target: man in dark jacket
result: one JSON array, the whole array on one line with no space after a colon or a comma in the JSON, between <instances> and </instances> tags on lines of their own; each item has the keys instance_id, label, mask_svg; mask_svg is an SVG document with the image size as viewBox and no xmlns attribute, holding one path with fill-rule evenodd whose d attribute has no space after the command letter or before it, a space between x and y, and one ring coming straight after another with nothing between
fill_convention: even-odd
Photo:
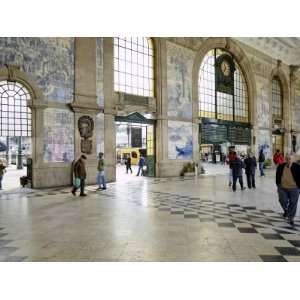
<instances>
[{"instance_id":1,"label":"man in dark jacket","mask_svg":"<svg viewBox=\"0 0 300 300\"><path fill-rule=\"evenodd\" d=\"M86 159L87 159L85 155L81 155L81 156L75 163L73 167L73 171L75 178L79 178L80 180L80 196L88 196L84 193L86 174L86 168L85 163ZM75 197L78 187L74 186L71 192Z\"/></svg>"},{"instance_id":2,"label":"man in dark jacket","mask_svg":"<svg viewBox=\"0 0 300 300\"><path fill-rule=\"evenodd\" d=\"M283 216L288 219L289 222L293 227L294 223L294 219L296 214L299 194L300 182L300 165L294 162L293 156L287 154L286 158L286 162L281 164L277 167L276 178L276 183L278 190L279 201L282 207L284 212Z\"/></svg>"},{"instance_id":3,"label":"man in dark jacket","mask_svg":"<svg viewBox=\"0 0 300 300\"><path fill-rule=\"evenodd\" d=\"M244 164L241 159L237 156L236 155L235 159L230 162L230 167L232 171L233 182L232 187L232 188L235 193L236 189L236 185L237 179L239 179L239 183L241 187L241 191L245 189L243 183L243 174L242 169L244 168Z\"/></svg>"},{"instance_id":4,"label":"man in dark jacket","mask_svg":"<svg viewBox=\"0 0 300 300\"><path fill-rule=\"evenodd\" d=\"M126 172L127 174L130 169L131 173L132 174L131 162L131 158L130 153L127 157L126 161L125 165L126 163Z\"/></svg>"},{"instance_id":5,"label":"man in dark jacket","mask_svg":"<svg viewBox=\"0 0 300 300\"><path fill-rule=\"evenodd\" d=\"M247 176L247 184L249 189L254 188L256 188L255 183L255 174L257 166L257 164L255 156L254 156L249 153L248 154L245 160L244 159L246 178Z\"/></svg>"},{"instance_id":6,"label":"man in dark jacket","mask_svg":"<svg viewBox=\"0 0 300 300\"><path fill-rule=\"evenodd\" d=\"M265 176L264 169L264 167L265 157L264 152L262 148L259 153L259 160L258 158L259 164L260 176Z\"/></svg>"}]
</instances>

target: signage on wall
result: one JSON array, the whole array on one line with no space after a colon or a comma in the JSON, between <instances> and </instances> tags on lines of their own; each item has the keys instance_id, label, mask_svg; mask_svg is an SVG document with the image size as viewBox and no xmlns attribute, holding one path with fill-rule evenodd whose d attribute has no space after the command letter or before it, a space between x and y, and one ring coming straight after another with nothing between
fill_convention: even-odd
<instances>
[{"instance_id":1,"label":"signage on wall","mask_svg":"<svg viewBox=\"0 0 300 300\"><path fill-rule=\"evenodd\" d=\"M215 87L216 91L232 95L234 94L234 79L235 65L233 59L230 55L226 54L222 54L216 58L215 67Z\"/></svg>"},{"instance_id":2,"label":"signage on wall","mask_svg":"<svg viewBox=\"0 0 300 300\"><path fill-rule=\"evenodd\" d=\"M244 145L242 144L251 145L251 128L246 126L242 126L230 124L222 124L204 123L200 126L201 138L201 144L219 144L223 143L228 142L235 144L239 144Z\"/></svg>"},{"instance_id":3,"label":"signage on wall","mask_svg":"<svg viewBox=\"0 0 300 300\"><path fill-rule=\"evenodd\" d=\"M142 128L139 128L131 127L131 147L136 148L142 148Z\"/></svg>"}]
</instances>

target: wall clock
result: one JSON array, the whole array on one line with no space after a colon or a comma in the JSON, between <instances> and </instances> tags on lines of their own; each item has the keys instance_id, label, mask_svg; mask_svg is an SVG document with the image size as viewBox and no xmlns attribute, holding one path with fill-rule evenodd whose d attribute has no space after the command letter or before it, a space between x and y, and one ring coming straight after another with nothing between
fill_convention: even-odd
<instances>
[{"instance_id":1,"label":"wall clock","mask_svg":"<svg viewBox=\"0 0 300 300\"><path fill-rule=\"evenodd\" d=\"M235 65L232 57L228 54L222 54L216 58L215 69L215 77L216 91L224 93L233 95L234 91L234 79Z\"/></svg>"}]
</instances>

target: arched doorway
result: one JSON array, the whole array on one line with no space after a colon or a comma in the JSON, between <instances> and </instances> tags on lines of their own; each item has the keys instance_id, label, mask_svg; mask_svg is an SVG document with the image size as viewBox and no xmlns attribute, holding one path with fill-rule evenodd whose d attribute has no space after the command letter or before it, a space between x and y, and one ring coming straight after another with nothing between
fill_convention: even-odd
<instances>
[{"instance_id":1,"label":"arched doorway","mask_svg":"<svg viewBox=\"0 0 300 300\"><path fill-rule=\"evenodd\" d=\"M0 141L3 146L0 152L0 157L2 164L6 167L3 175L2 184L3 189L8 190L19 187L20 185L20 177L27 175L27 168L28 160L32 155L32 142L31 138L32 132L32 121L31 110L28 105L31 101L31 95L28 89L22 84L16 81L2 80L0 82Z\"/></svg>"}]
</instances>

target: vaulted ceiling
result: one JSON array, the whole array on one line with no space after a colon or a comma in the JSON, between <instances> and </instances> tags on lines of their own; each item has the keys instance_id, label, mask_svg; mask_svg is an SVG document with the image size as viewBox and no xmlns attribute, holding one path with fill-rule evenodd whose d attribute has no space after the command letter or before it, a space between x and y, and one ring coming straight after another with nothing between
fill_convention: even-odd
<instances>
[{"instance_id":1,"label":"vaulted ceiling","mask_svg":"<svg viewBox=\"0 0 300 300\"><path fill-rule=\"evenodd\" d=\"M270 56L275 59L281 60L284 63L288 65L300 65L300 37L240 37L236 39L243 43L256 49Z\"/></svg>"}]
</instances>

